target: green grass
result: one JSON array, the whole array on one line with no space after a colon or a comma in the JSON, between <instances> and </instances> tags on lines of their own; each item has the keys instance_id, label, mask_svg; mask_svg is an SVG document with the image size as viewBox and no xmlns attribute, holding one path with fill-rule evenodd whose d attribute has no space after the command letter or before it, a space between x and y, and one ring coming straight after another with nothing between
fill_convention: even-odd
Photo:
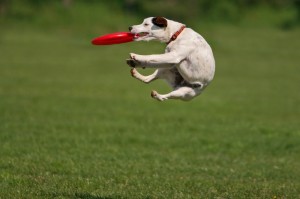
<instances>
[{"instance_id":1,"label":"green grass","mask_svg":"<svg viewBox=\"0 0 300 199\"><path fill-rule=\"evenodd\" d=\"M0 37L0 198L79 198L86 199L149 198L299 198L300 188L300 129L299 30L285 32L273 29L239 29L235 27L211 27L207 29L203 28L199 30L211 43L215 53L217 68L215 79L202 95L190 102L170 101L160 103L150 98L152 88L164 93L170 90L162 80L146 86L130 77L129 69L124 63L130 52L146 54L163 52L164 44L154 43L133 43L111 46L90 46L90 38L58 31L43 31L13 28L1 29Z\"/></svg>"}]
</instances>

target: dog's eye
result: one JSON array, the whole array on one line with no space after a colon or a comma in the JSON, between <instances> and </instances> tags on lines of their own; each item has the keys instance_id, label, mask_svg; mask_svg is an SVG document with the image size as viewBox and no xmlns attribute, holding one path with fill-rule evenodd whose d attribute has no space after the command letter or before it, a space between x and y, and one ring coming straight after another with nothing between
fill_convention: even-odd
<instances>
[{"instance_id":1,"label":"dog's eye","mask_svg":"<svg viewBox=\"0 0 300 199\"><path fill-rule=\"evenodd\" d=\"M144 26L148 26L150 24L146 23L145 22Z\"/></svg>"}]
</instances>

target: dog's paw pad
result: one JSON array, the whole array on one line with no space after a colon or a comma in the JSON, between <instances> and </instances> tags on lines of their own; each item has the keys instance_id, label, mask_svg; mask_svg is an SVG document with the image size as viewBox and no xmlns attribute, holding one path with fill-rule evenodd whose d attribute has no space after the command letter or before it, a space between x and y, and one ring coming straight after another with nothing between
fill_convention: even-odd
<instances>
[{"instance_id":1,"label":"dog's paw pad","mask_svg":"<svg viewBox=\"0 0 300 199\"><path fill-rule=\"evenodd\" d=\"M136 71L135 67L134 69L133 67L130 71L132 77L135 77Z\"/></svg>"},{"instance_id":2,"label":"dog's paw pad","mask_svg":"<svg viewBox=\"0 0 300 199\"><path fill-rule=\"evenodd\" d=\"M151 93L151 97L156 98L158 94L154 89Z\"/></svg>"},{"instance_id":3,"label":"dog's paw pad","mask_svg":"<svg viewBox=\"0 0 300 199\"><path fill-rule=\"evenodd\" d=\"M127 65L132 66L130 67L135 67L136 66L136 62L132 59L127 59L126 61Z\"/></svg>"}]
</instances>

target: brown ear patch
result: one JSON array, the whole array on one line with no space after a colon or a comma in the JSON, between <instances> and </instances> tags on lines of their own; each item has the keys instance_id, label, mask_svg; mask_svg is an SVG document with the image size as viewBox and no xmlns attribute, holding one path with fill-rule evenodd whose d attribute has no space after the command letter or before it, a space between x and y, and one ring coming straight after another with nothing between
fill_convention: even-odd
<instances>
[{"instance_id":1,"label":"brown ear patch","mask_svg":"<svg viewBox=\"0 0 300 199\"><path fill-rule=\"evenodd\" d=\"M167 27L167 20L165 18L161 17L155 17L152 19L152 23L156 25L156 26L163 27Z\"/></svg>"}]
</instances>

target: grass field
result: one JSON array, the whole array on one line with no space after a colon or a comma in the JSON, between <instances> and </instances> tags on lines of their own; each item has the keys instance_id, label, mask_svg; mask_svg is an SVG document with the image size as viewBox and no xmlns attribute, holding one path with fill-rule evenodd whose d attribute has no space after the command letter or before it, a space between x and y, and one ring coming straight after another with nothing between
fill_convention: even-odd
<instances>
[{"instance_id":1,"label":"grass field","mask_svg":"<svg viewBox=\"0 0 300 199\"><path fill-rule=\"evenodd\" d=\"M300 81L299 30L283 31L270 28L262 29L242 28L216 26L203 31L199 29L212 45L216 57L217 69L215 79L202 95L190 102L170 101L160 103L151 99L150 93L153 88L162 93L170 90L165 83L158 81L149 85L144 85L131 77L125 60L130 52L146 54L163 52L164 44L156 43L131 43L120 45L103 47L90 45L90 38L86 36L82 37L66 32L11 28L1 29L0 37L0 198L80 198L84 199L179 198L300 198L300 94L299 89ZM144 73L152 72L145 69Z\"/></svg>"}]
</instances>

